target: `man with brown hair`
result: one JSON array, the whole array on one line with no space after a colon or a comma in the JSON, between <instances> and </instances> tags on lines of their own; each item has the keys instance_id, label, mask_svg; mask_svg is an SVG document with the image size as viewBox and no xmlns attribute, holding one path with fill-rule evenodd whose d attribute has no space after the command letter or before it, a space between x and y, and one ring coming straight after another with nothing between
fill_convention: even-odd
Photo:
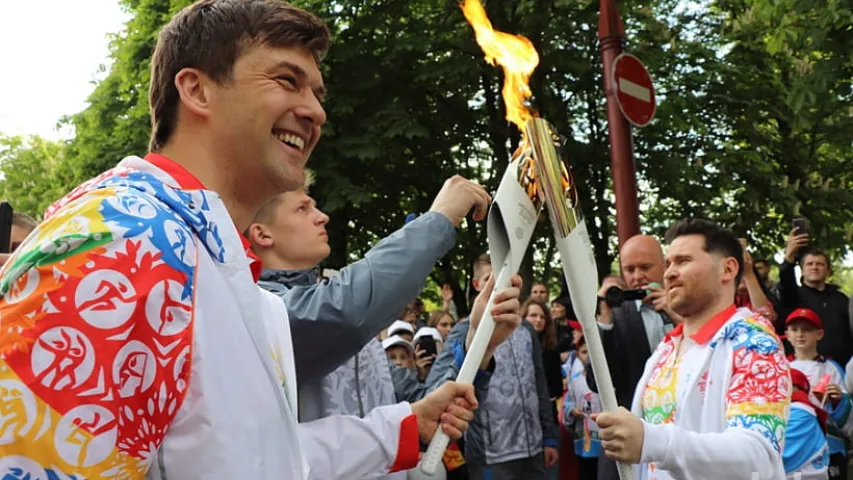
<instances>
[{"instance_id":1,"label":"man with brown hair","mask_svg":"<svg viewBox=\"0 0 853 480\"><path fill-rule=\"evenodd\" d=\"M324 91L318 63L329 43L329 31L316 16L276 0L204 0L179 12L161 32L151 65L152 155L125 158L115 168L83 184L48 209L45 221L6 263L0 283L0 399L5 409L0 421L0 462L2 469L29 478L313 479L362 478L415 466L419 440L428 441L439 426L454 439L460 437L477 403L472 387L450 382L419 402L377 408L364 418L334 416L297 426L296 375L287 309L281 299L255 285L260 265L249 256L242 232L263 203L281 192L302 186L305 164L319 137L325 114L320 102ZM495 316L508 333L518 322L518 287L499 292ZM476 206L475 219L484 217L489 198L484 192L464 208ZM475 306L474 319L479 319L486 305L485 293ZM333 339L318 348L336 348Z\"/></svg>"}]
</instances>

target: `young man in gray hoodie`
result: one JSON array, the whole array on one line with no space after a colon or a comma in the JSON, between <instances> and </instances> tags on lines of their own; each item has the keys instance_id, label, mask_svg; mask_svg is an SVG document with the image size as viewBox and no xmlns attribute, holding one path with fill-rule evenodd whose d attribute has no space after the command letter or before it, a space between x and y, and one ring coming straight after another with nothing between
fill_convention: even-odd
<instances>
[{"instance_id":1,"label":"young man in gray hoodie","mask_svg":"<svg viewBox=\"0 0 853 480\"><path fill-rule=\"evenodd\" d=\"M330 254L326 229L328 219L305 190L283 193L263 207L245 234L265 267L258 285L281 296L287 304L291 327L295 332L294 352L299 376L299 421L305 422L336 414L365 416L374 408L410 399L397 398L386 354L375 337L378 332L389 325L408 301L420 292L433 265L453 244L456 228L462 217L483 199L481 189L459 176L447 182L437 197L432 210L380 242L360 261L346 267L329 282L319 285L316 266ZM330 338L348 336L347 348L331 351L315 347L327 343ZM478 396L484 399L491 368L478 377ZM415 377L415 373L394 367L395 378ZM502 306L517 313L517 296ZM405 478L405 472L399 472L386 478ZM447 380L455 379L456 371L448 371ZM317 341L305 342L306 336L317 336Z\"/></svg>"}]
</instances>

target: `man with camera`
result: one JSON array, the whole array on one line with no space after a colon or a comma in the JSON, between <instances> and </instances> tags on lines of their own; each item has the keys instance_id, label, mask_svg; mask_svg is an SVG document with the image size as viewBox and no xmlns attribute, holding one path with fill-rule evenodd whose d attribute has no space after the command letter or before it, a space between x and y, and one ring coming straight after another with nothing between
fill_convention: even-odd
<instances>
[{"instance_id":1,"label":"man with camera","mask_svg":"<svg viewBox=\"0 0 853 480\"><path fill-rule=\"evenodd\" d=\"M663 251L659 242L651 236L637 235L624 242L620 250L620 269L627 289L622 289L616 281L604 281L599 291L598 324L617 399L620 406L630 407L636 386L643 373L644 365L664 336L680 322L681 317L670 309L665 291L662 286L664 269ZM614 462L601 454L599 458L598 479L603 480L619 479ZM588 369L588 382L592 390L597 392L592 369Z\"/></svg>"}]
</instances>

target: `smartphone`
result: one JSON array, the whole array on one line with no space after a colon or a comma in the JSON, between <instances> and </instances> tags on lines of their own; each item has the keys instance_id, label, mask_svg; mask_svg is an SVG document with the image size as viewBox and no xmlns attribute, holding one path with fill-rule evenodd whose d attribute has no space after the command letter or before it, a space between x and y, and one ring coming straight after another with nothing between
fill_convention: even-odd
<instances>
[{"instance_id":1,"label":"smartphone","mask_svg":"<svg viewBox=\"0 0 853 480\"><path fill-rule=\"evenodd\" d=\"M8 202L2 201L4 202L0 202L0 253L10 253L11 232L13 215L13 210L11 206Z\"/></svg>"},{"instance_id":2,"label":"smartphone","mask_svg":"<svg viewBox=\"0 0 853 480\"><path fill-rule=\"evenodd\" d=\"M795 234L803 234L808 233L806 219L802 218L795 218L792 222L793 226L796 230Z\"/></svg>"},{"instance_id":3,"label":"smartphone","mask_svg":"<svg viewBox=\"0 0 853 480\"><path fill-rule=\"evenodd\" d=\"M430 336L425 336L418 339L418 344L421 350L425 351L427 355L437 355L437 351L436 342L434 338Z\"/></svg>"}]
</instances>

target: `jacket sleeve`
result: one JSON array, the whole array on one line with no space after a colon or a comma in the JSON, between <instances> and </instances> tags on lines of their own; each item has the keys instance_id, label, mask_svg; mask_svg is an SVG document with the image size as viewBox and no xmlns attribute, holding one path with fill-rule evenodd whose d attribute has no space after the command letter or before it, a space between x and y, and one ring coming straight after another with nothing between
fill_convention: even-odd
<instances>
[{"instance_id":1,"label":"jacket sleeve","mask_svg":"<svg viewBox=\"0 0 853 480\"><path fill-rule=\"evenodd\" d=\"M831 377L831 383L839 386L842 391L842 398L837 402L827 401L824 406L826 411L834 424L849 438L853 433L853 401L845 383L844 373L839 364L832 360L827 360L825 372L828 370Z\"/></svg>"},{"instance_id":2,"label":"jacket sleeve","mask_svg":"<svg viewBox=\"0 0 853 480\"><path fill-rule=\"evenodd\" d=\"M308 479L319 480L353 478L370 478L383 474L415 468L419 459L419 436L417 419L408 402L375 408L364 418L338 415L327 417L298 425L299 444L308 466Z\"/></svg>"},{"instance_id":3,"label":"jacket sleeve","mask_svg":"<svg viewBox=\"0 0 853 480\"><path fill-rule=\"evenodd\" d=\"M568 372L567 390L562 407L563 424L570 432L573 427L576 420L570 413L572 409L577 407L573 393L572 376L573 369L571 365L569 365ZM568 361L573 362L572 357Z\"/></svg>"},{"instance_id":4,"label":"jacket sleeve","mask_svg":"<svg viewBox=\"0 0 853 480\"><path fill-rule=\"evenodd\" d=\"M628 361L625 352L620 352L616 345L616 338L622 328L621 324L624 320L621 319L621 309L616 309L613 313L613 323L606 325L598 324L601 340L614 388L618 392L622 384L622 378L623 372L627 372L629 367L626 363ZM596 379L592 368L586 368L586 374L588 385L591 391L597 394L598 392ZM617 322L621 323L617 327Z\"/></svg>"},{"instance_id":5,"label":"jacket sleeve","mask_svg":"<svg viewBox=\"0 0 853 480\"><path fill-rule=\"evenodd\" d=\"M795 272L795 265L783 260L779 270L779 276L780 280L778 285L779 297L781 303L783 307L790 309L800 307L798 287L796 283Z\"/></svg>"},{"instance_id":6,"label":"jacket sleeve","mask_svg":"<svg viewBox=\"0 0 853 480\"><path fill-rule=\"evenodd\" d=\"M427 389L427 385L417 379L416 371L409 368L402 368L389 363L391 370L391 375L397 401L415 402L421 399L425 396Z\"/></svg>"},{"instance_id":7,"label":"jacket sleeve","mask_svg":"<svg viewBox=\"0 0 853 480\"><path fill-rule=\"evenodd\" d=\"M538 335L532 325L524 319L521 327L528 329L532 338L532 361L534 367L539 404L539 414L543 435L543 446L558 448L559 431L553 417L554 407L551 401L543 365L543 359L541 345L539 342Z\"/></svg>"},{"instance_id":8,"label":"jacket sleeve","mask_svg":"<svg viewBox=\"0 0 853 480\"><path fill-rule=\"evenodd\" d=\"M455 380L464 361L466 353L465 348L470 322L466 319L457 323L453 328L444 342L445 346L436 359L425 382L426 392L430 392L438 388L446 382ZM478 401L482 403L488 395L489 386L495 363L494 359L487 370L479 370L473 383Z\"/></svg>"},{"instance_id":9,"label":"jacket sleeve","mask_svg":"<svg viewBox=\"0 0 853 480\"><path fill-rule=\"evenodd\" d=\"M167 236L163 229L163 218L175 218L163 204L145 194L121 188L102 188L65 204L34 231L5 264L0 275L0 316L4 328L0 340L0 403L4 404L0 427L15 440L0 442L0 455L7 471L40 478L142 479L153 460L150 449L160 445L185 398L191 368L182 368L192 345L193 294L196 265L195 236L185 224L173 221ZM174 399L168 410L161 406L166 398Z\"/></svg>"},{"instance_id":10,"label":"jacket sleeve","mask_svg":"<svg viewBox=\"0 0 853 480\"><path fill-rule=\"evenodd\" d=\"M418 295L435 263L451 248L455 240L455 228L443 214L432 212L421 216L381 241L368 252L363 259L346 267L327 283L292 288L281 294L288 309L294 346L295 365L298 377L306 380L319 378L331 372L344 361L356 354L367 341L389 325L409 302ZM314 347L319 344L325 345L321 350Z\"/></svg>"},{"instance_id":11,"label":"jacket sleeve","mask_svg":"<svg viewBox=\"0 0 853 480\"><path fill-rule=\"evenodd\" d=\"M684 429L674 424L651 424L644 421L644 438L641 463L655 463L658 468L666 470L675 478L689 478L693 480L715 480L725 478L742 478L745 472L757 472L759 478L773 478L779 468L785 427L789 413L791 391L789 365L774 334L762 330L752 330L745 339L738 339L732 355L732 374L725 400L727 429L720 433L700 433ZM755 398L762 398L763 402L755 402Z\"/></svg>"}]
</instances>

